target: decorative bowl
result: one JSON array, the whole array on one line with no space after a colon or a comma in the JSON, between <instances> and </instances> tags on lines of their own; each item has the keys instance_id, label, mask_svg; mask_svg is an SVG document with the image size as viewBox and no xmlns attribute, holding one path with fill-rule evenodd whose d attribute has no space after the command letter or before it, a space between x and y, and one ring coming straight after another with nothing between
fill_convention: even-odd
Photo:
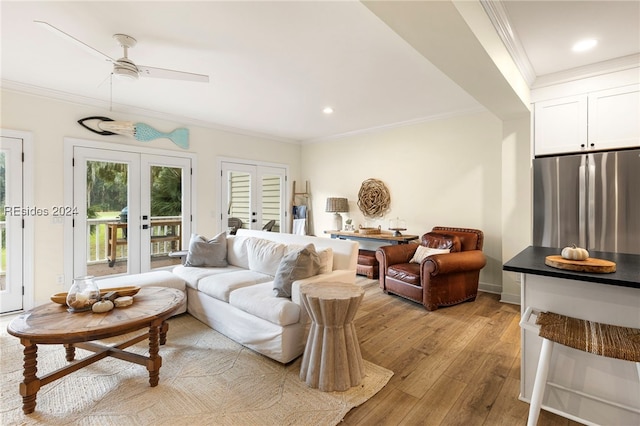
<instances>
[{"instance_id":1,"label":"decorative bowl","mask_svg":"<svg viewBox=\"0 0 640 426\"><path fill-rule=\"evenodd\" d=\"M120 287L100 289L100 295L101 297L108 293L108 292L115 291L117 292L119 296L133 296L139 292L140 288L139 286L124 286ZM50 296L50 300L55 303L66 305L67 291L62 293L57 293Z\"/></svg>"}]
</instances>

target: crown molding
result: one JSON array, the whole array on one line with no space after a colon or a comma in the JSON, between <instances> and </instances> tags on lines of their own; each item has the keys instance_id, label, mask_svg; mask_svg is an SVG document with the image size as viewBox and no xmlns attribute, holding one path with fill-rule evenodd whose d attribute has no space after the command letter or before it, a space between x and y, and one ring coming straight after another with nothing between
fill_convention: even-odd
<instances>
[{"instance_id":1,"label":"crown molding","mask_svg":"<svg viewBox=\"0 0 640 426\"><path fill-rule=\"evenodd\" d=\"M597 76L636 68L640 70L640 53L630 55L579 67L543 75L538 77L531 88L536 89L574 81Z\"/></svg>"},{"instance_id":2,"label":"crown molding","mask_svg":"<svg viewBox=\"0 0 640 426\"><path fill-rule=\"evenodd\" d=\"M300 144L309 144L325 142L356 136L367 134L377 133L398 128L430 122L443 120L451 118L485 112L488 111L485 107L480 106L462 110L439 114L398 122L343 133L324 137L303 140Z\"/></svg>"},{"instance_id":3,"label":"crown molding","mask_svg":"<svg viewBox=\"0 0 640 426\"><path fill-rule=\"evenodd\" d=\"M536 79L536 75L533 67L529 60L525 50L510 23L508 15L502 1L498 0L479 0L481 4L514 62L516 66L527 83L530 88Z\"/></svg>"}]
</instances>

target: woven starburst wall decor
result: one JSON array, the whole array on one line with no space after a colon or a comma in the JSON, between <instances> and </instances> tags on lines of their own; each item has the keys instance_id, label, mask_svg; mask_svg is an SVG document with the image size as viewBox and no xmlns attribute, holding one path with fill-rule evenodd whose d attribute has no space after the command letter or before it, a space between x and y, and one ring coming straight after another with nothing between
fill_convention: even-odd
<instances>
[{"instance_id":1,"label":"woven starburst wall decor","mask_svg":"<svg viewBox=\"0 0 640 426\"><path fill-rule=\"evenodd\" d=\"M365 217L375 218L384 216L390 205L390 194L387 188L383 182L376 179L370 178L363 182L359 191L357 205Z\"/></svg>"}]
</instances>

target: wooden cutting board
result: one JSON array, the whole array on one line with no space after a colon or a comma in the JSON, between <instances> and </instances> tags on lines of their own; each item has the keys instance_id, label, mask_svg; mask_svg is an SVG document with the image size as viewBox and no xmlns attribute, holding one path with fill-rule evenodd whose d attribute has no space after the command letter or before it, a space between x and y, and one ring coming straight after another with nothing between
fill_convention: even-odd
<instances>
[{"instance_id":1,"label":"wooden cutting board","mask_svg":"<svg viewBox=\"0 0 640 426\"><path fill-rule=\"evenodd\" d=\"M552 255L550 256L546 256L545 260L545 264L552 267L565 270L595 273L612 273L616 271L616 263L608 260L593 258L588 258L585 260L571 260L563 258L559 255Z\"/></svg>"}]
</instances>

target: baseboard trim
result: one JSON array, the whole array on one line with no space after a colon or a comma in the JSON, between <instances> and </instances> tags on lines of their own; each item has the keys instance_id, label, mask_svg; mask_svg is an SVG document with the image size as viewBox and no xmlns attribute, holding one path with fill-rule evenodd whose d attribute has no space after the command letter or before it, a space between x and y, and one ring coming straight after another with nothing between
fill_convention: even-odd
<instances>
[{"instance_id":1,"label":"baseboard trim","mask_svg":"<svg viewBox=\"0 0 640 426\"><path fill-rule=\"evenodd\" d=\"M518 294L501 293L501 299L500 301L504 303L508 303L513 304L520 305L521 301L521 298L519 294Z\"/></svg>"},{"instance_id":2,"label":"baseboard trim","mask_svg":"<svg viewBox=\"0 0 640 426\"><path fill-rule=\"evenodd\" d=\"M481 291L489 293L497 294L501 294L502 292L502 286L500 285L488 283L479 283L479 285L478 289Z\"/></svg>"}]
</instances>

